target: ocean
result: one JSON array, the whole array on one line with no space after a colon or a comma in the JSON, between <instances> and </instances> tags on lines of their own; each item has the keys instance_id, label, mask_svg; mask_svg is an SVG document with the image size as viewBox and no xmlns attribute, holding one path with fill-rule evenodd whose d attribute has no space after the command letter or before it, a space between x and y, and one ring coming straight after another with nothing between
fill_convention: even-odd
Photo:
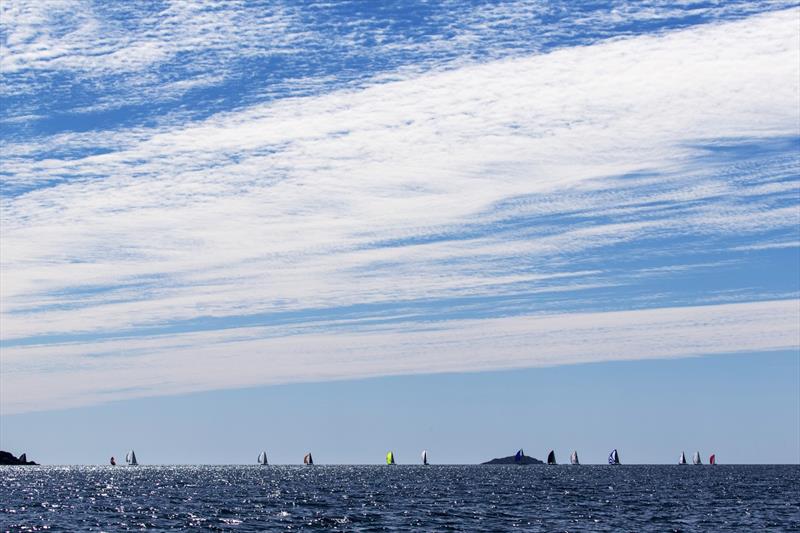
<instances>
[{"instance_id":1,"label":"ocean","mask_svg":"<svg viewBox=\"0 0 800 533\"><path fill-rule=\"evenodd\" d=\"M800 531L800 466L656 466L632 465L610 466L403 466L253 466L80 466L0 467L0 528L4 531L161 531L186 529L220 531L563 531L647 531L670 532L715 531Z\"/></svg>"}]
</instances>

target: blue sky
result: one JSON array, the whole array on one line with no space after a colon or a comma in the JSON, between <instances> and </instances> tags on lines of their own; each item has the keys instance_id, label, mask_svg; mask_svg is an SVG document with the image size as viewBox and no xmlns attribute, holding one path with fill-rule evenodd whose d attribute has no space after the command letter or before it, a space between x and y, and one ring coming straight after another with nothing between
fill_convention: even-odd
<instances>
[{"instance_id":1,"label":"blue sky","mask_svg":"<svg viewBox=\"0 0 800 533\"><path fill-rule=\"evenodd\" d=\"M635 403L638 410L614 426L634 462L668 462L667 449L715 444L697 421L669 427L674 443L637 434L643 414L678 406L683 418L715 401L716 428L727 443L729 461L800 462L798 346L800 342L800 41L797 2L333 2L3 2L0 15L0 101L2 208L0 218L0 447L40 451L54 462L93 462L94 456L128 444L98 438L91 428L113 428L116 435L141 435L150 423L159 430L139 444L155 462L181 462L185 420L212 429L263 407L281 432L308 436L332 462L356 462L354 439L331 438L331 433L362 420L374 430L373 445L425 436L428 448L451 449L459 426L425 435L415 422L423 397L428 418L470 423L469 401L453 408L447 397L481 398L474 408L512 410L517 392L526 410L561 420L546 425L553 446L569 447L570 436L602 458L611 439L605 430L586 435L574 432L575 405ZM515 433L516 421L500 419L448 458L469 462L538 440L534 433ZM194 444L192 462L248 461L244 448L233 451L215 436ZM64 451L34 449L44 427L69 427ZM733 430L729 424L745 400L764 420L750 419L760 432ZM330 431L320 436L304 426L319 405L341 406L326 413ZM269 444L276 457L290 462L292 438ZM714 387L706 392L697 376L714 376ZM395 416L375 416L389 403ZM611 383L626 394L613 397Z\"/></svg>"}]
</instances>

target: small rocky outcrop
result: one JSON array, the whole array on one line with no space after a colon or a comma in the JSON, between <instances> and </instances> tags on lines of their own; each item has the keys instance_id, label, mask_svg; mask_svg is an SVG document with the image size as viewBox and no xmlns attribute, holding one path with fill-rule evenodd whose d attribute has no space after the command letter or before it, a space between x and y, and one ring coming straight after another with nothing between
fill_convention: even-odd
<instances>
[{"instance_id":1,"label":"small rocky outcrop","mask_svg":"<svg viewBox=\"0 0 800 533\"><path fill-rule=\"evenodd\" d=\"M12 454L8 452L0 450L0 465L36 465L39 464L33 461L28 461L25 452L18 458Z\"/></svg>"},{"instance_id":2,"label":"small rocky outcrop","mask_svg":"<svg viewBox=\"0 0 800 533\"><path fill-rule=\"evenodd\" d=\"M540 460L523 454L518 462L515 455L505 457L501 458L496 458L486 462L482 463L488 465L502 465L506 464L521 465L544 464L544 462Z\"/></svg>"}]
</instances>

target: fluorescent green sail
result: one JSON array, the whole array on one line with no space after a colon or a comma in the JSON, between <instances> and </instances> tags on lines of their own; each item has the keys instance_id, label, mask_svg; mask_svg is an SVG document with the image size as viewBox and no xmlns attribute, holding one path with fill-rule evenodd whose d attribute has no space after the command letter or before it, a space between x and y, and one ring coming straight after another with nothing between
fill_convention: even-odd
<instances>
[{"instance_id":1,"label":"fluorescent green sail","mask_svg":"<svg viewBox=\"0 0 800 533\"><path fill-rule=\"evenodd\" d=\"M391 451L390 450L387 454L386 459L388 465L392 465L395 464L393 452Z\"/></svg>"}]
</instances>

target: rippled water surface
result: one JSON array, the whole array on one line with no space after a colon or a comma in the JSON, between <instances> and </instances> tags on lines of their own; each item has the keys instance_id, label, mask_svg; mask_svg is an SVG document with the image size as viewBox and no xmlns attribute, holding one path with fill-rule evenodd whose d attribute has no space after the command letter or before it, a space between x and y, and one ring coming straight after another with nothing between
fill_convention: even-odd
<instances>
[{"instance_id":1,"label":"rippled water surface","mask_svg":"<svg viewBox=\"0 0 800 533\"><path fill-rule=\"evenodd\" d=\"M800 531L800 508L798 488L800 466L523 466L396 466L278 466L0 467L0 524L3 530L142 530L198 529L232 531L286 530L361 531L509 531Z\"/></svg>"}]
</instances>

